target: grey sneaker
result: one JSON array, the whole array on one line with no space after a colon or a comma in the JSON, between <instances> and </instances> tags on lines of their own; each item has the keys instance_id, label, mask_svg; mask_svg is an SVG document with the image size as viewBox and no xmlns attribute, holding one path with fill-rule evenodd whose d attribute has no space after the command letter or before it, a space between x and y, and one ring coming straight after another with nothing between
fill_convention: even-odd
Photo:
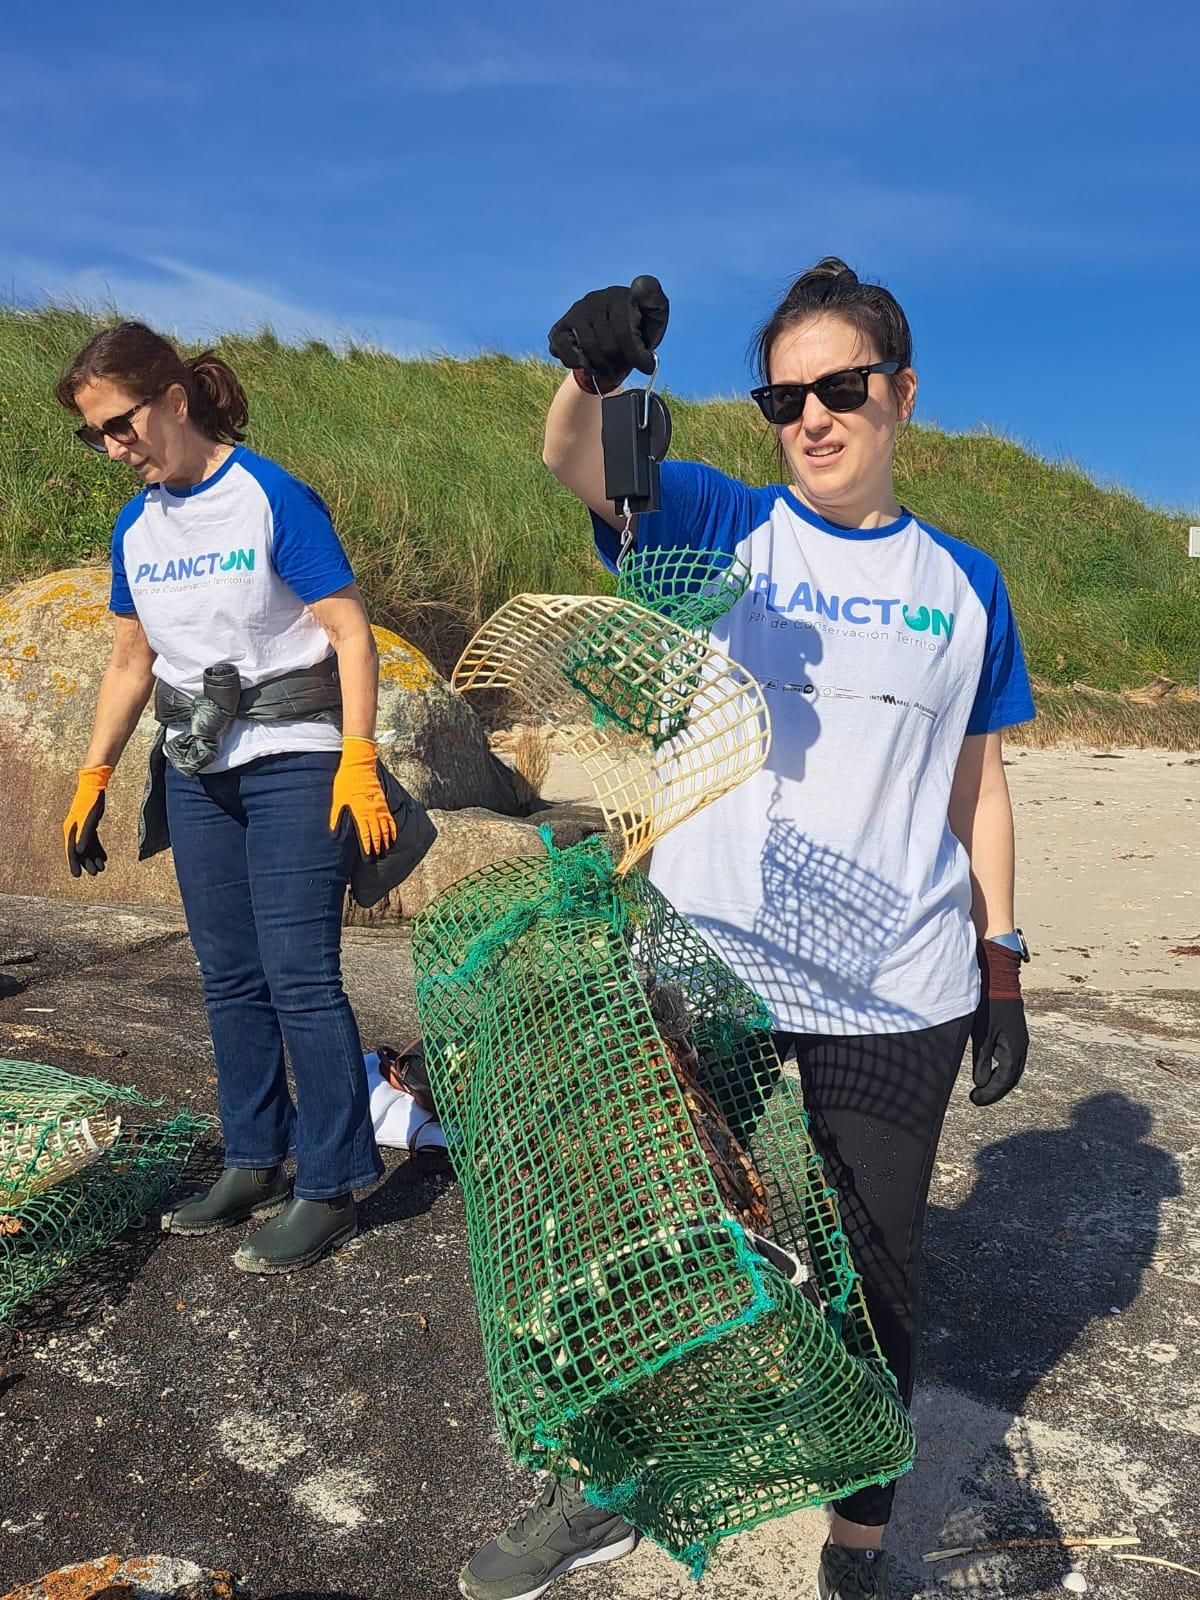
<instances>
[{"instance_id":1,"label":"grey sneaker","mask_svg":"<svg viewBox=\"0 0 1200 1600\"><path fill-rule=\"evenodd\" d=\"M589 1504L579 1491L577 1480L551 1478L533 1505L510 1527L481 1548L461 1570L458 1581L461 1594L468 1600L534 1600L557 1578L578 1567L619 1559L633 1550L639 1538L635 1530L620 1517Z\"/></svg>"},{"instance_id":2,"label":"grey sneaker","mask_svg":"<svg viewBox=\"0 0 1200 1600\"><path fill-rule=\"evenodd\" d=\"M892 1557L883 1551L854 1550L827 1543L822 1551L817 1586L818 1600L889 1600L891 1593L890 1576Z\"/></svg>"}]
</instances>

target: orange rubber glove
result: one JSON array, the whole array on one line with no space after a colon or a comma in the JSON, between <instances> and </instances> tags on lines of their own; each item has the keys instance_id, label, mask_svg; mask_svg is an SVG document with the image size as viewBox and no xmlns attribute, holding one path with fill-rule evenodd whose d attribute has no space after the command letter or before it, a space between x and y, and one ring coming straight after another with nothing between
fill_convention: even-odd
<instances>
[{"instance_id":1,"label":"orange rubber glove","mask_svg":"<svg viewBox=\"0 0 1200 1600\"><path fill-rule=\"evenodd\" d=\"M105 790L114 770L109 764L83 768L79 771L77 785L69 811L63 823L63 830L68 866L73 877L79 878L84 870L92 878L104 870L107 857L98 837L97 829L105 807Z\"/></svg>"},{"instance_id":2,"label":"orange rubber glove","mask_svg":"<svg viewBox=\"0 0 1200 1600\"><path fill-rule=\"evenodd\" d=\"M341 761L334 778L329 826L331 832L336 832L344 811L349 809L364 855L379 856L396 840L396 827L376 771L377 753L375 741L360 737L348 736L343 739Z\"/></svg>"}]
</instances>

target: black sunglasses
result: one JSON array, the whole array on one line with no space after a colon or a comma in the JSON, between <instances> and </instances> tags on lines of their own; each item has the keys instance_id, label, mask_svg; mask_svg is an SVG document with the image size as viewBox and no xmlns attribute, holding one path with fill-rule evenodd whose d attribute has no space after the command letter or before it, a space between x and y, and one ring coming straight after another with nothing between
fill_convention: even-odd
<instances>
[{"instance_id":1,"label":"black sunglasses","mask_svg":"<svg viewBox=\"0 0 1200 1600\"><path fill-rule=\"evenodd\" d=\"M111 418L98 426L84 425L75 430L75 437L88 448L99 453L106 454L105 435L124 446L137 442L138 434L133 425L133 417L157 398L157 394L144 399L124 414Z\"/></svg>"},{"instance_id":2,"label":"black sunglasses","mask_svg":"<svg viewBox=\"0 0 1200 1600\"><path fill-rule=\"evenodd\" d=\"M894 374L903 368L904 363L893 360L832 372L810 383L784 383L767 385L753 389L751 394L767 421L776 425L785 425L798 421L802 416L808 394L813 392L828 411L842 413L859 409L865 404L868 394L868 378L872 373Z\"/></svg>"}]
</instances>

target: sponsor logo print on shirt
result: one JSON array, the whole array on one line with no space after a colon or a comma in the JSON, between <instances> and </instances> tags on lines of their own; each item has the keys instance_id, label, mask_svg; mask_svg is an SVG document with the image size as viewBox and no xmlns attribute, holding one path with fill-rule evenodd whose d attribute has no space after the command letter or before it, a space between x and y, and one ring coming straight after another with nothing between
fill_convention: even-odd
<instances>
[{"instance_id":1,"label":"sponsor logo print on shirt","mask_svg":"<svg viewBox=\"0 0 1200 1600\"><path fill-rule=\"evenodd\" d=\"M882 703L900 709L913 709L919 714L931 721L936 720L938 713L933 709L918 701L912 700L890 693L873 693L865 697L869 700Z\"/></svg>"},{"instance_id":2,"label":"sponsor logo print on shirt","mask_svg":"<svg viewBox=\"0 0 1200 1600\"><path fill-rule=\"evenodd\" d=\"M241 571L254 572L256 550L239 548L226 553L210 552L192 557L178 557L167 561L160 572L158 562L142 562L137 568L133 579L134 583L146 582L150 584L175 583L213 575L218 571L223 572Z\"/></svg>"},{"instance_id":3,"label":"sponsor logo print on shirt","mask_svg":"<svg viewBox=\"0 0 1200 1600\"><path fill-rule=\"evenodd\" d=\"M938 712L925 704L890 692L869 693L826 684L817 685L809 681L801 682L787 682L771 678L760 679L761 686L768 691L801 693L806 699L827 698L878 702L901 710L912 709L931 721L936 720Z\"/></svg>"}]
</instances>

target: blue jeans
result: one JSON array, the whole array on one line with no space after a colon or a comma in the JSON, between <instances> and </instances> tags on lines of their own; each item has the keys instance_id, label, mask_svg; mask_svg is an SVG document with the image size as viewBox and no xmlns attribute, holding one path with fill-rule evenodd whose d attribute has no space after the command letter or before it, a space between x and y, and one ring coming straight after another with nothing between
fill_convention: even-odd
<instances>
[{"instance_id":1,"label":"blue jeans","mask_svg":"<svg viewBox=\"0 0 1200 1600\"><path fill-rule=\"evenodd\" d=\"M341 914L355 843L351 828L331 834L328 821L336 752L304 752L266 756L230 771L186 777L167 764L167 809L175 866L192 943L199 962L217 1070L219 1106L227 1167L261 1170L297 1155L295 1195L312 1200L330 1198L370 1184L383 1172L369 1116L368 1089L358 1028L343 988L340 966ZM297 1087L293 1105L285 1070L285 1044Z\"/></svg>"}]
</instances>

